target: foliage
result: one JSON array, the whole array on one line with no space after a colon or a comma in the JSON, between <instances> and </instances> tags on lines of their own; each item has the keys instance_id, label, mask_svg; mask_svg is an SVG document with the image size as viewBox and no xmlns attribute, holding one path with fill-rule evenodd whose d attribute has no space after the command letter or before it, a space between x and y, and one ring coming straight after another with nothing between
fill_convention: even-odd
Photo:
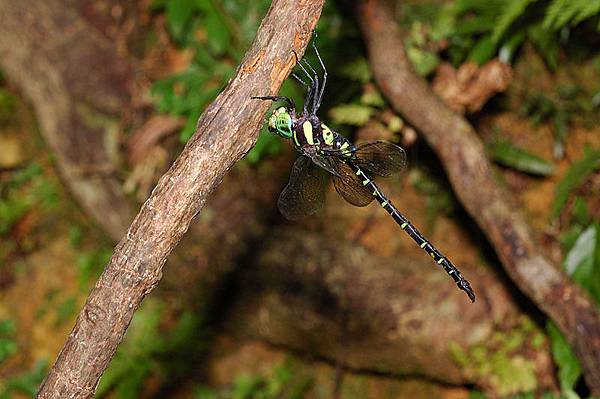
<instances>
[{"instance_id":1,"label":"foliage","mask_svg":"<svg viewBox=\"0 0 600 399\"><path fill-rule=\"evenodd\" d=\"M596 17L600 14L600 0L553 0L548 7L546 13L543 23L543 26L548 29L557 30L569 25L574 26L589 18ZM600 22L597 26L597 30L600 30Z\"/></svg>"},{"instance_id":2,"label":"foliage","mask_svg":"<svg viewBox=\"0 0 600 399\"><path fill-rule=\"evenodd\" d=\"M219 392L201 386L196 389L195 399L216 399L220 398L245 399L274 399L278 398L301 399L312 384L312 378L300 375L295 369L292 362L288 361L274 368L268 375L241 375L236 378L230 392Z\"/></svg>"},{"instance_id":3,"label":"foliage","mask_svg":"<svg viewBox=\"0 0 600 399\"><path fill-rule=\"evenodd\" d=\"M270 2L266 0L248 2L239 0L226 0L218 4L211 0L161 0L154 3L154 11L165 11L169 31L176 43L194 51L194 56L190 65L185 71L156 82L151 89L158 111L186 117L187 121L180 133L180 140L185 143L193 134L199 117L208 103L213 100L233 74L235 67L254 36L259 23ZM281 146L279 140L265 132L261 135L255 148L249 153L247 159L252 163L256 163L263 155L277 153ZM281 93L295 98L295 94L284 88Z\"/></svg>"},{"instance_id":4,"label":"foliage","mask_svg":"<svg viewBox=\"0 0 600 399\"><path fill-rule=\"evenodd\" d=\"M441 56L450 60L453 64L458 65L468 60L482 64L496 56L508 62L523 43L530 42L537 48L551 68L556 68L559 44L568 40L570 30L589 22L599 31L600 0L457 0L451 3L423 2L403 4L402 15L402 22L411 33L407 39L407 53L421 74L426 75L433 71L439 62Z\"/></svg>"},{"instance_id":5,"label":"foliage","mask_svg":"<svg viewBox=\"0 0 600 399\"><path fill-rule=\"evenodd\" d=\"M330 108L328 114L330 121L333 125L340 125L363 126L377 114L385 104L385 102L377 87L372 82L373 77L368 65L367 60L361 56L351 59L342 65L339 72L340 76L349 80L361 90L352 96L351 102L343 102Z\"/></svg>"},{"instance_id":6,"label":"foliage","mask_svg":"<svg viewBox=\"0 0 600 399\"><path fill-rule=\"evenodd\" d=\"M504 140L499 140L490 145L490 152L492 159L505 166L524 172L544 176L549 175L554 171L554 166L550 163L535 155Z\"/></svg>"},{"instance_id":7,"label":"foliage","mask_svg":"<svg viewBox=\"0 0 600 399\"><path fill-rule=\"evenodd\" d=\"M563 240L566 247L567 253L564 262L564 269L575 282L587 291L594 300L600 305L600 226L596 221L592 224L585 203L581 198L577 198L571 210L573 214L572 220L574 224L567 239ZM559 369L558 377L563 395L570 399L579 397L574 389L581 375L581 368L577 358L572 351L566 339L555 325L550 320L547 324L547 330L551 341L553 357ZM600 152L586 149L583 159L573 164L557 188L557 194L552 213L556 216L560 213L572 191L584 181L588 175L600 166Z\"/></svg>"},{"instance_id":8,"label":"foliage","mask_svg":"<svg viewBox=\"0 0 600 399\"><path fill-rule=\"evenodd\" d=\"M166 333L162 332L160 326L164 308L163 304L155 300L145 302L136 313L129 328L126 336L101 380L97 392L97 397L102 397L113 391L118 399L139 398L145 379L152 374L156 375L175 374L185 372L190 362L206 349L205 340L206 331L203 327L202 320L196 315L186 312L181 315L176 325Z\"/></svg>"},{"instance_id":9,"label":"foliage","mask_svg":"<svg viewBox=\"0 0 600 399\"><path fill-rule=\"evenodd\" d=\"M211 0L159 0L153 4L154 11L165 11L169 31L176 43L193 51L194 55L192 62L185 71L154 83L152 90L159 111L187 117L187 122L180 134L180 138L184 143L192 136L198 119L205 106L213 99L232 75L235 67L254 35L260 19L267 7L269 2L265 0L246 2L235 0L227 0L218 5Z\"/></svg>"},{"instance_id":10,"label":"foliage","mask_svg":"<svg viewBox=\"0 0 600 399\"><path fill-rule=\"evenodd\" d=\"M329 115L335 123L359 126L366 124L376 110L369 106L361 104L342 104L330 109Z\"/></svg>"},{"instance_id":11,"label":"foliage","mask_svg":"<svg viewBox=\"0 0 600 399\"><path fill-rule=\"evenodd\" d=\"M584 157L580 160L574 163L557 186L555 194L555 198L552 209L552 217L556 217L560 214L572 192L579 186L580 186L587 177L589 175L600 167L600 150L594 150L587 147L584 151Z\"/></svg>"},{"instance_id":12,"label":"foliage","mask_svg":"<svg viewBox=\"0 0 600 399\"><path fill-rule=\"evenodd\" d=\"M596 300L600 306L600 225L594 223L581 233L566 257L564 263L564 267L567 273Z\"/></svg>"},{"instance_id":13,"label":"foliage","mask_svg":"<svg viewBox=\"0 0 600 399\"><path fill-rule=\"evenodd\" d=\"M18 347L16 343L13 339L16 331L16 327L14 321L9 319L0 320L0 364L17 351Z\"/></svg>"},{"instance_id":14,"label":"foliage","mask_svg":"<svg viewBox=\"0 0 600 399\"><path fill-rule=\"evenodd\" d=\"M523 116L530 117L533 125L538 126L543 122L551 122L553 127L554 137L554 157L557 159L562 159L564 155L564 146L569 128L579 119L585 122L594 121L594 106L588 95L580 87L573 85L557 86L552 94L537 93L532 95L528 95L524 100L520 111Z\"/></svg>"},{"instance_id":15,"label":"foliage","mask_svg":"<svg viewBox=\"0 0 600 399\"><path fill-rule=\"evenodd\" d=\"M95 277L98 277L103 269L110 259L112 255L112 250L108 248L98 248L88 252L81 252L76 259L76 264L78 268L78 278L79 286L83 288L86 287L89 282L95 280Z\"/></svg>"},{"instance_id":16,"label":"foliage","mask_svg":"<svg viewBox=\"0 0 600 399\"><path fill-rule=\"evenodd\" d=\"M225 85L254 37L261 19L271 2L267 0L252 1L234 0L156 0L153 5L155 12L165 12L168 29L175 43L194 52L191 63L185 71L155 82L151 90L157 108L161 112L185 117L187 121L180 133L181 142L185 142L193 135L199 116L207 105ZM341 50L328 45L332 36L338 34L341 26L339 13L332 12L335 6L327 1L319 23L319 46L324 58L329 47L337 53ZM264 127L256 145L248 154L246 160L254 164L266 155L277 153L281 147L281 140L269 134ZM279 94L291 97L298 104L302 103L302 96L297 83L284 82ZM353 73L361 67L360 76L370 73L363 58L363 64L346 68ZM313 55L307 54L308 59L314 64Z\"/></svg>"},{"instance_id":17,"label":"foliage","mask_svg":"<svg viewBox=\"0 0 600 399\"><path fill-rule=\"evenodd\" d=\"M533 360L526 358L517 350L527 343L533 344L538 340L539 332L533 322L524 316L519 325L506 332L497 332L489 340L466 349L458 343L451 343L448 348L455 362L479 379L484 380L499 396L505 396L521 392L528 392L539 388L535 371L535 365Z\"/></svg>"},{"instance_id":18,"label":"foliage","mask_svg":"<svg viewBox=\"0 0 600 399\"><path fill-rule=\"evenodd\" d=\"M42 169L40 165L36 163L31 163L11 176L10 180L0 185L0 235L8 233L13 226L29 211L36 206L43 209L47 209L55 205L58 200L58 196L55 186L44 177Z\"/></svg>"},{"instance_id":19,"label":"foliage","mask_svg":"<svg viewBox=\"0 0 600 399\"><path fill-rule=\"evenodd\" d=\"M32 369L22 374L10 377L0 384L0 399L13 399L13 393L18 393L30 397L34 397L38 388L47 372L48 364L47 360L39 360L34 365Z\"/></svg>"},{"instance_id":20,"label":"foliage","mask_svg":"<svg viewBox=\"0 0 600 399\"><path fill-rule=\"evenodd\" d=\"M566 339L555 324L548 320L546 327L551 343L551 349L554 360L558 367L558 378L562 392L567 393L571 395L576 394L572 391L581 375L581 368L576 356L572 351Z\"/></svg>"},{"instance_id":21,"label":"foliage","mask_svg":"<svg viewBox=\"0 0 600 399\"><path fill-rule=\"evenodd\" d=\"M427 230L432 231L435 219L440 214L447 215L451 215L454 211L457 205L457 201L447 183L427 170L415 169L410 172L409 178L412 185L425 196L426 222Z\"/></svg>"}]
</instances>

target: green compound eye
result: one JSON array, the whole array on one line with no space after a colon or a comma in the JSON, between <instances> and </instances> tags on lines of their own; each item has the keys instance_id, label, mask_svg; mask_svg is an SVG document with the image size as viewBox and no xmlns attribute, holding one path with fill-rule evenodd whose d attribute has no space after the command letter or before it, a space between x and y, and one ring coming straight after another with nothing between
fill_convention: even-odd
<instances>
[{"instance_id":1,"label":"green compound eye","mask_svg":"<svg viewBox=\"0 0 600 399\"><path fill-rule=\"evenodd\" d=\"M282 137L288 139L292 137L292 118L291 116L285 107L280 107L274 111L269 120L269 131Z\"/></svg>"}]
</instances>

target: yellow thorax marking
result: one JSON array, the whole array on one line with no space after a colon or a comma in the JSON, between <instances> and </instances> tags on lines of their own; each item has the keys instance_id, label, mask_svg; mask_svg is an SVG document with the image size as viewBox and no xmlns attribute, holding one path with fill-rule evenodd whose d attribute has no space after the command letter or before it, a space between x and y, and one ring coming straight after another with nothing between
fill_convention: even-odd
<instances>
[{"instance_id":1,"label":"yellow thorax marking","mask_svg":"<svg viewBox=\"0 0 600 399\"><path fill-rule=\"evenodd\" d=\"M322 131L324 143L328 145L332 145L334 141L333 133L332 132L329 127L324 124L321 124Z\"/></svg>"},{"instance_id":2,"label":"yellow thorax marking","mask_svg":"<svg viewBox=\"0 0 600 399\"><path fill-rule=\"evenodd\" d=\"M309 121L305 121L302 126L304 137L305 135L306 140L309 145L314 145L314 143L312 125Z\"/></svg>"}]
</instances>

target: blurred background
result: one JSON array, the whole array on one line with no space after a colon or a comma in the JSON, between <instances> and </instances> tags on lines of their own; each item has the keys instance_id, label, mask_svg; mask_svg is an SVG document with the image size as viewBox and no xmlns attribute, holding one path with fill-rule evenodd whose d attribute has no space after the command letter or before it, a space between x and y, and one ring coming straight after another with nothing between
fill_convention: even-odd
<instances>
[{"instance_id":1,"label":"blurred background","mask_svg":"<svg viewBox=\"0 0 600 399\"><path fill-rule=\"evenodd\" d=\"M320 117L334 129L355 141L386 139L406 149L410 167L400 176L380 182L387 195L470 280L479 300L474 306L377 205L354 208L329 189L325 210L301 222L286 222L276 209L277 196L286 183L296 151L264 129L255 147L232 169L167 262L161 283L144 301L99 385L97 397L104 398L556 398L589 398L580 366L560 331L507 277L486 238L456 199L439 161L415 128L393 111L375 83L351 3L327 1L318 25L317 44L330 73ZM252 41L271 2L265 0L23 1L0 0L0 398L31 398L65 340L86 297L142 202L194 132L199 115L224 87ZM596 301L600 301L600 113L600 1L587 0L394 0L397 22L405 33L404 45L417 71L452 109L465 115L477 130L495 167L497 183L512 192L545 255L568 272ZM280 91L302 105L305 89L290 78ZM308 48L306 58L316 66L314 53Z\"/></svg>"}]
</instances>

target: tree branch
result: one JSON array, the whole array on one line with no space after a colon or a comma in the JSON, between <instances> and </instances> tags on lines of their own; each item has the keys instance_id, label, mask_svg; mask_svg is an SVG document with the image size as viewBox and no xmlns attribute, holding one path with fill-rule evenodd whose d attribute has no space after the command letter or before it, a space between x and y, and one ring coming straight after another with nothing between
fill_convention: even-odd
<instances>
[{"instance_id":1,"label":"tree branch","mask_svg":"<svg viewBox=\"0 0 600 399\"><path fill-rule=\"evenodd\" d=\"M295 64L292 49L302 54L321 11L324 0L275 0L259 29L255 40L228 86L205 111L200 118L195 133L169 171L165 173L131 225L125 237L119 242L111 259L88 298L68 339L38 393L38 398L92 397L99 379L112 357L141 301L159 282L166 259L188 228L194 216L200 212L208 196L221 181L227 170L248 151L255 142L268 103L249 100L251 95L275 94Z\"/></svg>"},{"instance_id":2,"label":"tree branch","mask_svg":"<svg viewBox=\"0 0 600 399\"><path fill-rule=\"evenodd\" d=\"M121 184L111 172L112 164L106 149L106 143L113 140L118 127L118 117L122 108L129 100L128 87L133 79L133 68L118 55L114 42L104 36L80 15L81 1L50 0L42 2L32 0L18 1L0 1L0 64L32 103L45 140L55 153L57 166L63 180L78 202L115 241L122 237L134 213L121 189Z\"/></svg>"},{"instance_id":3,"label":"tree branch","mask_svg":"<svg viewBox=\"0 0 600 399\"><path fill-rule=\"evenodd\" d=\"M393 107L421 131L444 165L457 196L470 214L475 219L494 247L506 271L518 287L530 298L557 324L570 342L582 364L587 384L595 394L600 394L600 316L597 308L587 295L553 264L545 258L535 243L529 228L509 193L496 183L491 166L484 153L483 145L473 128L463 117L450 110L429 88L426 82L417 75L406 55L402 42L402 36L388 1L382 0L362 0L357 3L356 13L366 41L370 60L376 80Z\"/></svg>"}]
</instances>

